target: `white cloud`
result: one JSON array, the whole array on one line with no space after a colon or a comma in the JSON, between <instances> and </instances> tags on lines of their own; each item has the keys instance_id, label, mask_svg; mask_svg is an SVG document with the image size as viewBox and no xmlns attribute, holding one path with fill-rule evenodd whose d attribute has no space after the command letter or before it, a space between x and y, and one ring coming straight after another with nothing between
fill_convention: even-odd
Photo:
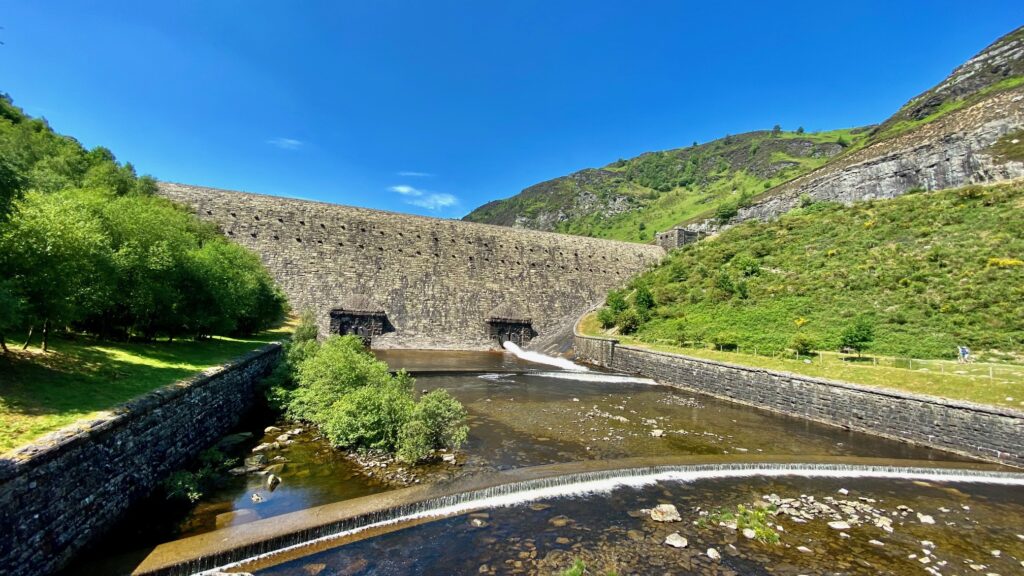
<instances>
[{"instance_id":1,"label":"white cloud","mask_svg":"<svg viewBox=\"0 0 1024 576\"><path fill-rule=\"evenodd\" d=\"M267 139L266 143L281 149L288 150L295 150L304 145L304 142L296 139L280 137Z\"/></svg>"},{"instance_id":2,"label":"white cloud","mask_svg":"<svg viewBox=\"0 0 1024 576\"><path fill-rule=\"evenodd\" d=\"M419 190L411 186L405 185L397 185L387 188L391 191L402 195L409 196L415 196L417 197L425 195L424 191Z\"/></svg>"},{"instance_id":3,"label":"white cloud","mask_svg":"<svg viewBox=\"0 0 1024 576\"><path fill-rule=\"evenodd\" d=\"M388 190L399 194L408 198L405 202L410 205L421 207L433 211L437 211L441 209L457 205L460 201L453 195L445 193L437 193L419 189L408 185L395 185L389 187Z\"/></svg>"},{"instance_id":4,"label":"white cloud","mask_svg":"<svg viewBox=\"0 0 1024 576\"><path fill-rule=\"evenodd\" d=\"M430 193L423 197L407 201L407 203L413 205L425 208L434 211L453 206L458 204L458 199L453 195L445 193Z\"/></svg>"},{"instance_id":5,"label":"white cloud","mask_svg":"<svg viewBox=\"0 0 1024 576\"><path fill-rule=\"evenodd\" d=\"M431 173L413 171L401 171L396 174L404 177L432 177L435 175Z\"/></svg>"}]
</instances>

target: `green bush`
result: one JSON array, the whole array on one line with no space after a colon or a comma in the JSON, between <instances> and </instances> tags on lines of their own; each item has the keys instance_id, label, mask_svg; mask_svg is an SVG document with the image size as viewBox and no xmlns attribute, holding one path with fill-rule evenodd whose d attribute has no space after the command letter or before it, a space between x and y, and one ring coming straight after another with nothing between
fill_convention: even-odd
<instances>
[{"instance_id":1,"label":"green bush","mask_svg":"<svg viewBox=\"0 0 1024 576\"><path fill-rule=\"evenodd\" d=\"M392 375L386 364L374 358L365 348L362 340L354 336L333 336L320 345L315 341L315 329L310 339L290 343L286 349L285 359L269 378L273 381L266 394L272 405L283 406L288 416L315 424L335 447L358 449L378 449L397 453L401 460L413 463L423 459L435 448L458 449L467 439L466 409L445 390L436 390L415 401L412 390L414 381L405 371ZM308 337L309 331L303 330L304 337Z\"/></svg>"},{"instance_id":2,"label":"green bush","mask_svg":"<svg viewBox=\"0 0 1024 576\"><path fill-rule=\"evenodd\" d=\"M619 332L623 334L630 334L635 332L641 323L640 315L633 308L629 308L618 314L615 322L619 329Z\"/></svg>"},{"instance_id":3,"label":"green bush","mask_svg":"<svg viewBox=\"0 0 1024 576\"><path fill-rule=\"evenodd\" d=\"M606 300L606 306L611 310L613 314L617 314L626 309L628 305L622 292L617 290L613 290L608 293Z\"/></svg>"},{"instance_id":4,"label":"green bush","mask_svg":"<svg viewBox=\"0 0 1024 576\"><path fill-rule=\"evenodd\" d=\"M466 441L468 434L468 427L464 424L467 414L463 405L443 389L437 389L423 396L415 406L410 419L403 429L399 442L398 456L406 462L415 462L426 457L431 449L442 448L456 450Z\"/></svg>"},{"instance_id":5,"label":"green bush","mask_svg":"<svg viewBox=\"0 0 1024 576\"><path fill-rule=\"evenodd\" d=\"M858 317L853 323L845 328L841 334L840 339L840 348L847 348L855 350L858 354L867 348L874 338L874 327L872 322L868 319L864 317Z\"/></svg>"},{"instance_id":6,"label":"green bush","mask_svg":"<svg viewBox=\"0 0 1024 576\"><path fill-rule=\"evenodd\" d=\"M609 329L615 325L616 317L616 313L609 307L606 306L599 309L597 315L597 319L603 329Z\"/></svg>"},{"instance_id":7,"label":"green bush","mask_svg":"<svg viewBox=\"0 0 1024 576\"><path fill-rule=\"evenodd\" d=\"M377 360L365 350L364 342L355 335L333 336L324 342L316 351L297 365L296 380L298 387L294 390L288 409L289 417L316 423L326 422L333 403L348 393L367 386L381 387L393 380L387 365Z\"/></svg>"},{"instance_id":8,"label":"green bush","mask_svg":"<svg viewBox=\"0 0 1024 576\"><path fill-rule=\"evenodd\" d=\"M210 449L201 453L192 468L179 470L171 474L163 483L164 491L168 499L179 499L194 503L201 499L205 493L219 485L223 480L227 470L237 464L237 459L227 457L217 449Z\"/></svg>"},{"instance_id":9,"label":"green bush","mask_svg":"<svg viewBox=\"0 0 1024 576\"><path fill-rule=\"evenodd\" d=\"M343 394L336 400L328 405L321 420L316 421L327 438L335 446L345 448L378 449L393 451L397 445L400 432L410 419L415 404L410 389L411 380L407 377L380 384L370 384Z\"/></svg>"},{"instance_id":10,"label":"green bush","mask_svg":"<svg viewBox=\"0 0 1024 576\"><path fill-rule=\"evenodd\" d=\"M812 354L816 345L813 339L807 335L802 333L797 333L790 342L790 348L794 350L798 355L805 356Z\"/></svg>"}]
</instances>

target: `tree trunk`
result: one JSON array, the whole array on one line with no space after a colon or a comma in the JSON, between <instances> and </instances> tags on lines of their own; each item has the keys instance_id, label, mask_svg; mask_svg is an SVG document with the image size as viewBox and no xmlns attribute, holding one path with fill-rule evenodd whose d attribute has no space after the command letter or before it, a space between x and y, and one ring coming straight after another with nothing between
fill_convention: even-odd
<instances>
[{"instance_id":1,"label":"tree trunk","mask_svg":"<svg viewBox=\"0 0 1024 576\"><path fill-rule=\"evenodd\" d=\"M30 326L26 340L23 346L22 345L22 350L26 350L30 344L34 329L34 325L30 325Z\"/></svg>"},{"instance_id":2,"label":"tree trunk","mask_svg":"<svg viewBox=\"0 0 1024 576\"><path fill-rule=\"evenodd\" d=\"M48 341L50 329L50 320L46 319L43 324L42 339L42 351L47 353L48 349Z\"/></svg>"},{"instance_id":3,"label":"tree trunk","mask_svg":"<svg viewBox=\"0 0 1024 576\"><path fill-rule=\"evenodd\" d=\"M0 334L0 348L4 353L8 353L10 351L9 350L6 345L5 339L3 335L4 334Z\"/></svg>"}]
</instances>

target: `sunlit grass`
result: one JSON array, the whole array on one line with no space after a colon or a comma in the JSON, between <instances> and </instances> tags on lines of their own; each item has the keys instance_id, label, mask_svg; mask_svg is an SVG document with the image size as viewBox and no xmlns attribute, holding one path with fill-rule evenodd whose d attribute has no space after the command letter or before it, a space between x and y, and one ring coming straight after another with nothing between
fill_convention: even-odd
<instances>
[{"instance_id":1,"label":"sunlit grass","mask_svg":"<svg viewBox=\"0 0 1024 576\"><path fill-rule=\"evenodd\" d=\"M601 329L594 314L589 314L579 323L579 330L586 335L612 337L629 346L734 364L847 382L881 388L1018 409L1024 408L1024 365L990 363L965 365L939 360L915 361L914 369L891 366L892 362L902 362L906 359L867 356L857 361L846 355L827 353L799 359L792 356L771 356L757 355L747 352L735 352L643 342L633 337L609 333Z\"/></svg>"},{"instance_id":2,"label":"sunlit grass","mask_svg":"<svg viewBox=\"0 0 1024 576\"><path fill-rule=\"evenodd\" d=\"M94 418L139 395L236 358L265 344L286 337L294 327L291 323L250 338L217 337L206 341L179 340L172 342L129 343L99 342L87 338L67 339L53 338L50 351L45 354L33 346L23 352L18 346L11 346L11 353L0 355L0 452L4 452L77 421Z\"/></svg>"}]
</instances>

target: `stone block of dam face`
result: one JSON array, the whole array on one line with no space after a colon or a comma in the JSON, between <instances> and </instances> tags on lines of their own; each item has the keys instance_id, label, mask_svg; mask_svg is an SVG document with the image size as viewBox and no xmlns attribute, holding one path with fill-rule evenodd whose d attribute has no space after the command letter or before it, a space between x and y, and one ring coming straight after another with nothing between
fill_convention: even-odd
<instances>
[{"instance_id":1,"label":"stone block of dam face","mask_svg":"<svg viewBox=\"0 0 1024 576\"><path fill-rule=\"evenodd\" d=\"M636 244L379 211L346 206L160 182L159 194L191 207L199 217L217 225L228 238L257 252L297 312L308 308L315 314L321 335L330 334L332 311L342 309L354 299L384 311L389 330L372 338L373 348L486 349L498 347L489 319L495 309L511 311L518 317L529 318L536 341L575 321L578 316L605 297L608 290L616 288L663 257L664 251L660 246Z\"/></svg>"}]
</instances>

